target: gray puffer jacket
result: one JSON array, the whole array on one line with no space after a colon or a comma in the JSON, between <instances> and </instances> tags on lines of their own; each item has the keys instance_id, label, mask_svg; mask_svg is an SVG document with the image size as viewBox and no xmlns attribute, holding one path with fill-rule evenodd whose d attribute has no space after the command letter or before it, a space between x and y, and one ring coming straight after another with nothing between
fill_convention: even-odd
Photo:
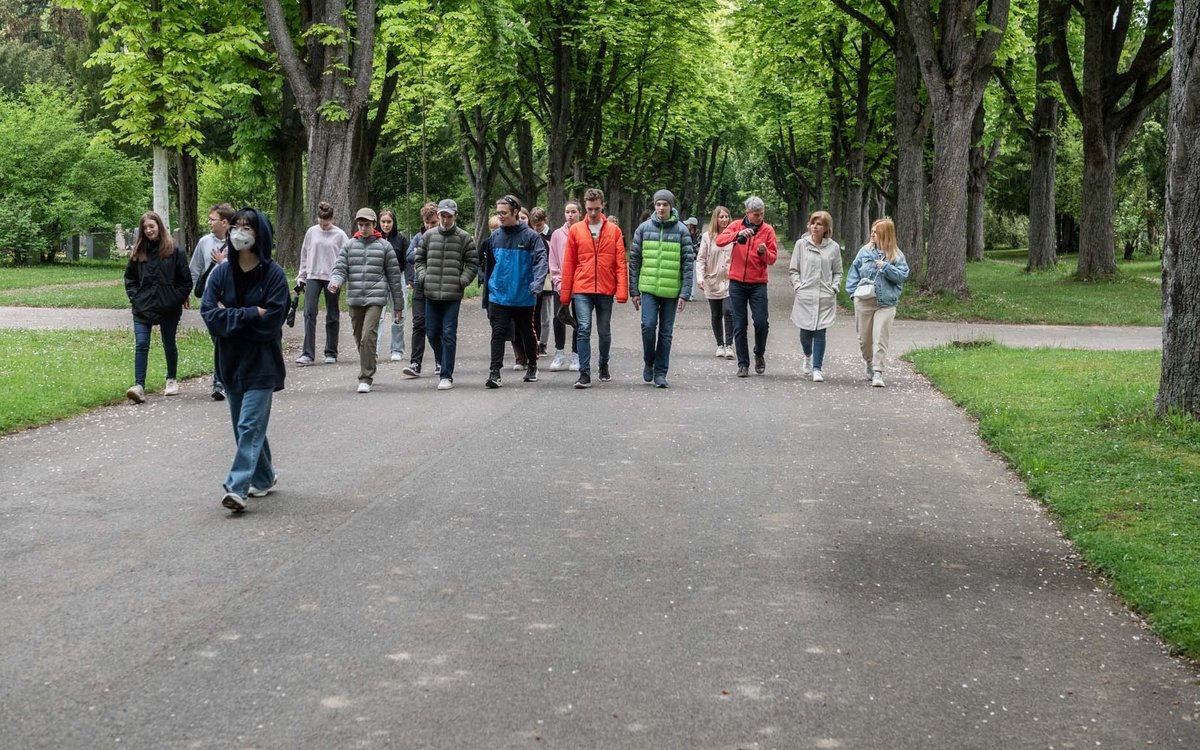
<instances>
[{"instance_id":1,"label":"gray puffer jacket","mask_svg":"<svg viewBox=\"0 0 1200 750\"><path fill-rule=\"evenodd\" d=\"M377 235L366 242L357 234L343 246L331 273L330 284L339 287L345 286L346 300L349 306L362 307L376 305L386 307L389 287L398 310L403 309L405 290L402 268L390 243Z\"/></svg>"},{"instance_id":2,"label":"gray puffer jacket","mask_svg":"<svg viewBox=\"0 0 1200 750\"><path fill-rule=\"evenodd\" d=\"M436 301L447 301L462 300L465 290L476 277L478 270L478 256L474 239L464 230L457 226L448 229L438 226L424 232L421 243L415 254L416 276L417 283L423 285L425 299Z\"/></svg>"}]
</instances>

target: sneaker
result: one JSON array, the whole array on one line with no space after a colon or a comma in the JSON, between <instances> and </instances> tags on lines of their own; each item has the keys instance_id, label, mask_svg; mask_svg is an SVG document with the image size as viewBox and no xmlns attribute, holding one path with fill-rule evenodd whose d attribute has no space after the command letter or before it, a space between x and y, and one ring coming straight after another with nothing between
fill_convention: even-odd
<instances>
[{"instance_id":1,"label":"sneaker","mask_svg":"<svg viewBox=\"0 0 1200 750\"><path fill-rule=\"evenodd\" d=\"M213 387L211 394L211 398L215 401L223 401L227 397L223 385L217 382Z\"/></svg>"},{"instance_id":2,"label":"sneaker","mask_svg":"<svg viewBox=\"0 0 1200 750\"><path fill-rule=\"evenodd\" d=\"M811 355L806 355L803 359L802 372L807 375L814 373L813 360Z\"/></svg>"},{"instance_id":3,"label":"sneaker","mask_svg":"<svg viewBox=\"0 0 1200 750\"><path fill-rule=\"evenodd\" d=\"M226 492L221 501L222 506L235 512L242 512L246 509L245 499L233 492Z\"/></svg>"},{"instance_id":4,"label":"sneaker","mask_svg":"<svg viewBox=\"0 0 1200 750\"><path fill-rule=\"evenodd\" d=\"M451 378L441 378L438 383L437 390L448 390L453 389L453 382Z\"/></svg>"},{"instance_id":5,"label":"sneaker","mask_svg":"<svg viewBox=\"0 0 1200 750\"><path fill-rule=\"evenodd\" d=\"M126 398L138 404L146 402L145 394L143 386L136 384L126 391Z\"/></svg>"},{"instance_id":6,"label":"sneaker","mask_svg":"<svg viewBox=\"0 0 1200 750\"><path fill-rule=\"evenodd\" d=\"M560 350L557 350L549 367L550 371L555 372L560 371L566 368L566 359L564 351Z\"/></svg>"},{"instance_id":7,"label":"sneaker","mask_svg":"<svg viewBox=\"0 0 1200 750\"><path fill-rule=\"evenodd\" d=\"M519 371L527 369L527 364L523 361L521 362L514 362L512 369L514 371Z\"/></svg>"},{"instance_id":8,"label":"sneaker","mask_svg":"<svg viewBox=\"0 0 1200 750\"><path fill-rule=\"evenodd\" d=\"M762 375L766 369L765 357L761 355L755 355L755 370L756 374Z\"/></svg>"},{"instance_id":9,"label":"sneaker","mask_svg":"<svg viewBox=\"0 0 1200 750\"><path fill-rule=\"evenodd\" d=\"M577 353L573 353L570 358L569 371L580 371L580 364L579 357Z\"/></svg>"},{"instance_id":10,"label":"sneaker","mask_svg":"<svg viewBox=\"0 0 1200 750\"><path fill-rule=\"evenodd\" d=\"M653 380L655 387L664 389L669 387L665 375L656 375Z\"/></svg>"},{"instance_id":11,"label":"sneaker","mask_svg":"<svg viewBox=\"0 0 1200 750\"><path fill-rule=\"evenodd\" d=\"M645 383L650 383L653 381L653 373L651 365L644 365L642 376Z\"/></svg>"},{"instance_id":12,"label":"sneaker","mask_svg":"<svg viewBox=\"0 0 1200 750\"><path fill-rule=\"evenodd\" d=\"M525 376L523 378L523 382L537 382L538 378L538 368L534 366L527 369Z\"/></svg>"},{"instance_id":13,"label":"sneaker","mask_svg":"<svg viewBox=\"0 0 1200 750\"><path fill-rule=\"evenodd\" d=\"M274 490L278 483L278 473L273 478L269 486L262 489L257 488L252 485L249 488L247 493L248 497L264 497L270 494Z\"/></svg>"},{"instance_id":14,"label":"sneaker","mask_svg":"<svg viewBox=\"0 0 1200 750\"><path fill-rule=\"evenodd\" d=\"M403 354L398 352L393 352L390 357L390 361L395 362L399 362L404 360Z\"/></svg>"},{"instance_id":15,"label":"sneaker","mask_svg":"<svg viewBox=\"0 0 1200 750\"><path fill-rule=\"evenodd\" d=\"M725 359L732 360L736 358L736 354L735 349L732 345L727 345L726 348Z\"/></svg>"},{"instance_id":16,"label":"sneaker","mask_svg":"<svg viewBox=\"0 0 1200 750\"><path fill-rule=\"evenodd\" d=\"M169 396L179 395L180 390L179 385L177 380L173 378L167 378L164 389L164 395Z\"/></svg>"},{"instance_id":17,"label":"sneaker","mask_svg":"<svg viewBox=\"0 0 1200 750\"><path fill-rule=\"evenodd\" d=\"M416 378L420 377L421 371L420 365L416 363L410 363L410 365L403 368L401 373L408 378Z\"/></svg>"},{"instance_id":18,"label":"sneaker","mask_svg":"<svg viewBox=\"0 0 1200 750\"><path fill-rule=\"evenodd\" d=\"M604 363L599 365L598 372L598 380L601 382L609 382L612 380L608 364Z\"/></svg>"},{"instance_id":19,"label":"sneaker","mask_svg":"<svg viewBox=\"0 0 1200 750\"><path fill-rule=\"evenodd\" d=\"M715 358L724 358L726 355L724 346L718 345L716 349Z\"/></svg>"},{"instance_id":20,"label":"sneaker","mask_svg":"<svg viewBox=\"0 0 1200 750\"><path fill-rule=\"evenodd\" d=\"M591 379L589 373L581 372L577 380L574 385L574 388L579 389L591 388Z\"/></svg>"},{"instance_id":21,"label":"sneaker","mask_svg":"<svg viewBox=\"0 0 1200 750\"><path fill-rule=\"evenodd\" d=\"M824 382L824 378L821 369L813 369L812 374L812 382Z\"/></svg>"},{"instance_id":22,"label":"sneaker","mask_svg":"<svg viewBox=\"0 0 1200 750\"><path fill-rule=\"evenodd\" d=\"M737 372L737 377L744 378L749 376L749 368L745 366L739 366Z\"/></svg>"},{"instance_id":23,"label":"sneaker","mask_svg":"<svg viewBox=\"0 0 1200 750\"><path fill-rule=\"evenodd\" d=\"M323 360L325 364L329 365L338 363L336 356L326 355ZM397 358L393 355L392 361L396 361Z\"/></svg>"},{"instance_id":24,"label":"sneaker","mask_svg":"<svg viewBox=\"0 0 1200 750\"><path fill-rule=\"evenodd\" d=\"M361 394L369 393L371 389L371 384L366 382L360 382L357 388L357 392Z\"/></svg>"},{"instance_id":25,"label":"sneaker","mask_svg":"<svg viewBox=\"0 0 1200 750\"><path fill-rule=\"evenodd\" d=\"M874 387L884 387L885 385L881 371L875 370L873 374L871 385Z\"/></svg>"},{"instance_id":26,"label":"sneaker","mask_svg":"<svg viewBox=\"0 0 1200 750\"><path fill-rule=\"evenodd\" d=\"M490 371L489 376L485 383L485 387L492 389L494 389L502 387L501 375L499 370L494 369Z\"/></svg>"},{"instance_id":27,"label":"sneaker","mask_svg":"<svg viewBox=\"0 0 1200 750\"><path fill-rule=\"evenodd\" d=\"M295 364L302 366L307 366L311 365L315 362L312 357L306 354L303 354L295 360Z\"/></svg>"}]
</instances>

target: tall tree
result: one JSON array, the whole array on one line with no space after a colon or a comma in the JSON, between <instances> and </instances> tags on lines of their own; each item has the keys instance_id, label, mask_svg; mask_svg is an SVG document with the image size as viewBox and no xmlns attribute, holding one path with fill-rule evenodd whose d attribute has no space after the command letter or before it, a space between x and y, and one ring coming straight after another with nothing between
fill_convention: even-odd
<instances>
[{"instance_id":1,"label":"tall tree","mask_svg":"<svg viewBox=\"0 0 1200 750\"><path fill-rule=\"evenodd\" d=\"M1008 24L1009 0L988 0L985 23L977 22L980 0L962 0L939 3L935 14L930 0L902 0L911 29L933 113L934 129L934 174L930 204L931 236L928 249L928 270L922 286L926 291L967 294L964 243L967 227L967 198L963 187L967 184L968 158L974 116L992 72L992 64Z\"/></svg>"},{"instance_id":2,"label":"tall tree","mask_svg":"<svg viewBox=\"0 0 1200 750\"><path fill-rule=\"evenodd\" d=\"M1058 62L1057 73L1065 100L1082 123L1084 146L1083 192L1087 197L1081 210L1078 277L1089 280L1106 278L1116 274L1114 220L1116 171L1121 154L1129 144L1154 100L1170 88L1171 0L1149 0L1148 4L1131 0L1057 0L1053 43ZM1073 10L1079 10L1084 24L1082 82L1076 80L1066 37ZM1126 49L1128 43L1140 39L1135 53Z\"/></svg>"},{"instance_id":3,"label":"tall tree","mask_svg":"<svg viewBox=\"0 0 1200 750\"><path fill-rule=\"evenodd\" d=\"M1200 419L1200 145L1195 137L1200 130L1200 0L1175 0L1174 21L1176 40L1174 52L1168 139L1168 161L1166 217L1166 239L1163 256L1163 357L1160 385L1156 403L1159 415L1176 409Z\"/></svg>"},{"instance_id":4,"label":"tall tree","mask_svg":"<svg viewBox=\"0 0 1200 750\"><path fill-rule=\"evenodd\" d=\"M298 37L307 44L309 63L320 72L316 80L310 77L310 66L305 64L293 38L291 26L279 0L262 0L268 28L307 135L308 165L306 183L306 204L308 216L314 215L321 200L331 203L338 221L348 222L353 213L351 203L351 183L356 154L356 138L362 135L363 119L369 98L375 52L376 6L374 0L305 0L311 15L299 30Z\"/></svg>"}]
</instances>

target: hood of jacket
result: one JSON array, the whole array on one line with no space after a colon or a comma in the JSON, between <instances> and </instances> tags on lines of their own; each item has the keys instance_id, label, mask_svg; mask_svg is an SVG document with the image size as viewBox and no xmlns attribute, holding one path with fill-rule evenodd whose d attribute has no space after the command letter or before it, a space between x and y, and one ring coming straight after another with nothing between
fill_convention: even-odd
<instances>
[{"instance_id":1,"label":"hood of jacket","mask_svg":"<svg viewBox=\"0 0 1200 750\"><path fill-rule=\"evenodd\" d=\"M660 218L656 212L652 212L650 219L656 227L668 227L679 221L676 209L672 208L669 216L665 219Z\"/></svg>"},{"instance_id":2,"label":"hood of jacket","mask_svg":"<svg viewBox=\"0 0 1200 750\"><path fill-rule=\"evenodd\" d=\"M272 260L273 242L273 226L265 213L255 208L247 206L240 210L245 211L252 211L254 215L253 227L255 231L256 240L254 248L257 255L262 263L267 263Z\"/></svg>"}]
</instances>

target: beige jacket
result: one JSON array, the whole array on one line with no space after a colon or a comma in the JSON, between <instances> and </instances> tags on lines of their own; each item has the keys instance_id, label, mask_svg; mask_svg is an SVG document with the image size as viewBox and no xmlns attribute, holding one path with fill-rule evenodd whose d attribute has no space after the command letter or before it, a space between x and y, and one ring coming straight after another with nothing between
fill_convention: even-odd
<instances>
[{"instance_id":1,"label":"beige jacket","mask_svg":"<svg viewBox=\"0 0 1200 750\"><path fill-rule=\"evenodd\" d=\"M836 298L842 274L840 245L827 237L820 246L812 244L810 235L806 233L795 245L789 265L790 278L795 294L791 320L799 328L812 331L825 329L833 325L836 315Z\"/></svg>"},{"instance_id":2,"label":"beige jacket","mask_svg":"<svg viewBox=\"0 0 1200 750\"><path fill-rule=\"evenodd\" d=\"M723 299L729 297L729 281L728 274L732 255L733 243L717 247L710 232L704 231L700 242L695 265L696 279L702 284L706 299Z\"/></svg>"}]
</instances>

